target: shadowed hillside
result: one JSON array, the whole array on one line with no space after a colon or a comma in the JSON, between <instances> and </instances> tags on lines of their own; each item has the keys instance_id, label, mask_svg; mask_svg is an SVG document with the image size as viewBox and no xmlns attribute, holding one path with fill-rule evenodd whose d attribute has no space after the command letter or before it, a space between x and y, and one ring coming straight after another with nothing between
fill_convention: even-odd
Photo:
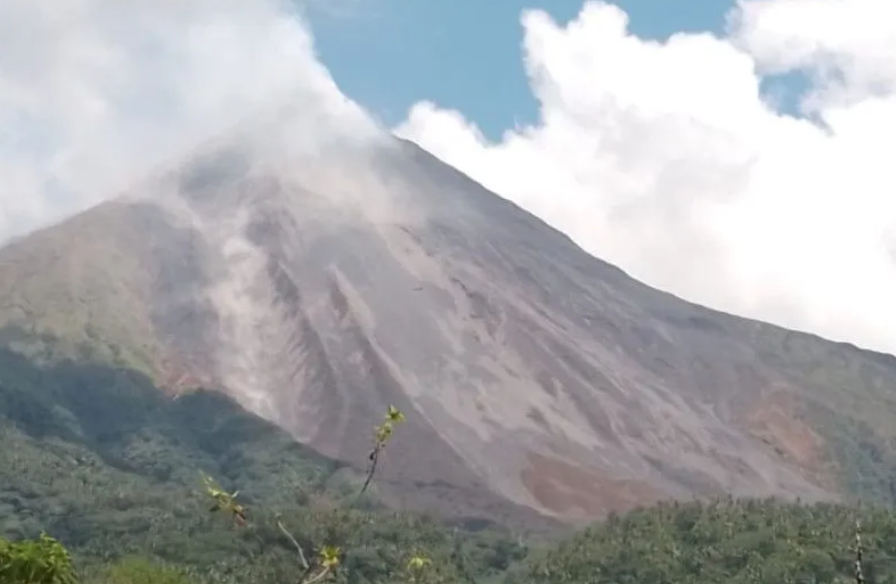
<instances>
[{"instance_id":1,"label":"shadowed hillside","mask_svg":"<svg viewBox=\"0 0 896 584\"><path fill-rule=\"evenodd\" d=\"M6 348L0 350L0 534L15 541L36 537L44 530L73 550L80 571L88 575L113 561L133 555L154 558L186 569L198 578L219 582L282 582L295 576L295 552L274 526L276 514L304 541L323 541L332 536L328 509L354 499L362 476L296 443L287 433L239 407L220 392L197 391L174 399L155 388L148 377L129 369L104 366L85 358L76 362L54 355L55 342L50 338L34 339L8 328L1 336L14 347L41 347L44 352L27 357ZM467 571L478 576L496 575L527 552L513 534L484 525L470 525L479 531L459 533L455 526L384 510L374 494L354 503L335 534L352 552L345 567L360 577L374 579L401 567L406 549L421 549L438 561L442 572L455 575ZM200 472L208 473L232 489L239 489L251 523L240 531L218 514L210 514ZM382 464L391 465L388 454Z\"/></svg>"}]
</instances>

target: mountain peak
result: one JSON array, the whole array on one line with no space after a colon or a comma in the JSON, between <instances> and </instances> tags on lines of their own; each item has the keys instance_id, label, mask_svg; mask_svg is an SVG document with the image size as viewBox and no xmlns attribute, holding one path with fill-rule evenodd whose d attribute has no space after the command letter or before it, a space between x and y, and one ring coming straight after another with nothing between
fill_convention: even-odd
<instances>
[{"instance_id":1,"label":"mountain peak","mask_svg":"<svg viewBox=\"0 0 896 584\"><path fill-rule=\"evenodd\" d=\"M116 200L0 250L0 322L70 339L72 347L90 345L101 358L118 359L152 373L159 384L179 392L194 382L218 389L325 455L362 465L369 440L366 429L388 403L408 412L408 421L390 453L381 480L392 503L466 516L535 518L539 513L575 521L670 496L737 494L836 498L852 491L844 477L848 464L837 454L871 421L885 419L896 368L868 355L803 335L704 309L638 283L617 268L586 254L564 235L408 142L333 143L283 152L279 133L254 130L250 137L215 141ZM841 380L831 381L826 358L844 361ZM845 395L845 382L864 402Z\"/></svg>"}]
</instances>

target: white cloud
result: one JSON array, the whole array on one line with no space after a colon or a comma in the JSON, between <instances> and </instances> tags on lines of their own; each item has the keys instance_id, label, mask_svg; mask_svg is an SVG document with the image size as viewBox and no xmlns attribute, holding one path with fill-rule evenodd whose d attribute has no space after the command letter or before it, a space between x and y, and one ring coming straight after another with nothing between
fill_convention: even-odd
<instances>
[{"instance_id":1,"label":"white cloud","mask_svg":"<svg viewBox=\"0 0 896 584\"><path fill-rule=\"evenodd\" d=\"M295 104L310 125L334 113L361 116L360 110L344 98L314 54L312 40L300 17L279 0L65 0L5 0L0 3L0 240L36 228L108 197L208 137L227 129L245 117L285 102Z\"/></svg>"},{"instance_id":2,"label":"white cloud","mask_svg":"<svg viewBox=\"0 0 896 584\"><path fill-rule=\"evenodd\" d=\"M490 143L458 114L419 103L399 131L570 234L588 250L631 271L637 277L700 302L896 352L896 168L889 153L896 150L896 3L885 0L752 0L733 12L729 36L677 35L664 43L646 42L627 34L625 13L610 5L591 2L571 24L561 28L538 10L524 14L526 65L543 114L539 124L508 133L500 143ZM0 3L0 241L62 217L109 196L205 138L285 100L297 105L307 125L343 113L357 123L364 114L343 96L317 60L307 28L280 0L161 0L154 2L91 0L7 0ZM826 127L777 113L758 93L761 76L795 70L807 73L814 82L803 107ZM344 0L346 9L356 7L357 0Z\"/></svg>"},{"instance_id":3,"label":"white cloud","mask_svg":"<svg viewBox=\"0 0 896 584\"><path fill-rule=\"evenodd\" d=\"M525 64L542 111L538 124L508 132L499 143L491 143L459 114L425 102L415 105L396 132L415 141L499 193L515 201L567 233L589 251L624 268L637 277L700 303L896 353L896 93L896 3L885 0L746 0L732 11L727 36L679 34L662 43L642 40L627 32L627 16L613 5L591 1L569 25L559 26L540 10L523 13ZM761 76L801 71L812 81L801 107L815 122L779 113L760 93Z\"/></svg>"}]
</instances>

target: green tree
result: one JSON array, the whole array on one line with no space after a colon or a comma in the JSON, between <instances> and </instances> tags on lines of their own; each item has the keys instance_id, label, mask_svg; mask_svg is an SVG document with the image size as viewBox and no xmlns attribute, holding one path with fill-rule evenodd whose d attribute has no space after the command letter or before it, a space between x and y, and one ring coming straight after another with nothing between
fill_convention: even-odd
<instances>
[{"instance_id":1,"label":"green tree","mask_svg":"<svg viewBox=\"0 0 896 584\"><path fill-rule=\"evenodd\" d=\"M300 584L313 584L335 575L345 557L345 551L341 543L346 533L352 530L352 518L348 513L354 505L361 501L373 481L380 458L398 425L405 421L402 412L390 405L381 424L375 426L373 445L368 457L369 463L363 484L349 503L349 509L335 507L328 515L320 517L325 536L322 541L308 541L303 545L277 516L276 527L295 549L298 561L298 577L294 579ZM219 486L211 477L203 476L207 495L213 502L210 512L221 511L232 519L238 527L247 527L248 509L236 500L240 491L229 493ZM402 578L415 583L432 582L430 566L432 562L428 556L421 552L402 549L401 553L405 555Z\"/></svg>"},{"instance_id":2,"label":"green tree","mask_svg":"<svg viewBox=\"0 0 896 584\"><path fill-rule=\"evenodd\" d=\"M76 584L76 579L70 554L61 543L44 533L38 539L13 542L0 538L0 581L4 584Z\"/></svg>"}]
</instances>

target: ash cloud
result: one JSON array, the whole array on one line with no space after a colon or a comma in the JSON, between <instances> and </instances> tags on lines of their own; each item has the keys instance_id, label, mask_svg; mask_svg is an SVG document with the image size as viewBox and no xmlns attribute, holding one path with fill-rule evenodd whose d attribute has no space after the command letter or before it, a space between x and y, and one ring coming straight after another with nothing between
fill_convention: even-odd
<instances>
[{"instance_id":1,"label":"ash cloud","mask_svg":"<svg viewBox=\"0 0 896 584\"><path fill-rule=\"evenodd\" d=\"M297 8L275 0L162 0L157 2L73 0L62 3L45 0L10 0L0 3L0 227L0 242L52 223L128 189L159 169L169 166L216 137L236 131L249 140L255 150L278 151L285 156L313 152L378 134L374 122L342 93L316 57L310 32Z\"/></svg>"}]
</instances>

